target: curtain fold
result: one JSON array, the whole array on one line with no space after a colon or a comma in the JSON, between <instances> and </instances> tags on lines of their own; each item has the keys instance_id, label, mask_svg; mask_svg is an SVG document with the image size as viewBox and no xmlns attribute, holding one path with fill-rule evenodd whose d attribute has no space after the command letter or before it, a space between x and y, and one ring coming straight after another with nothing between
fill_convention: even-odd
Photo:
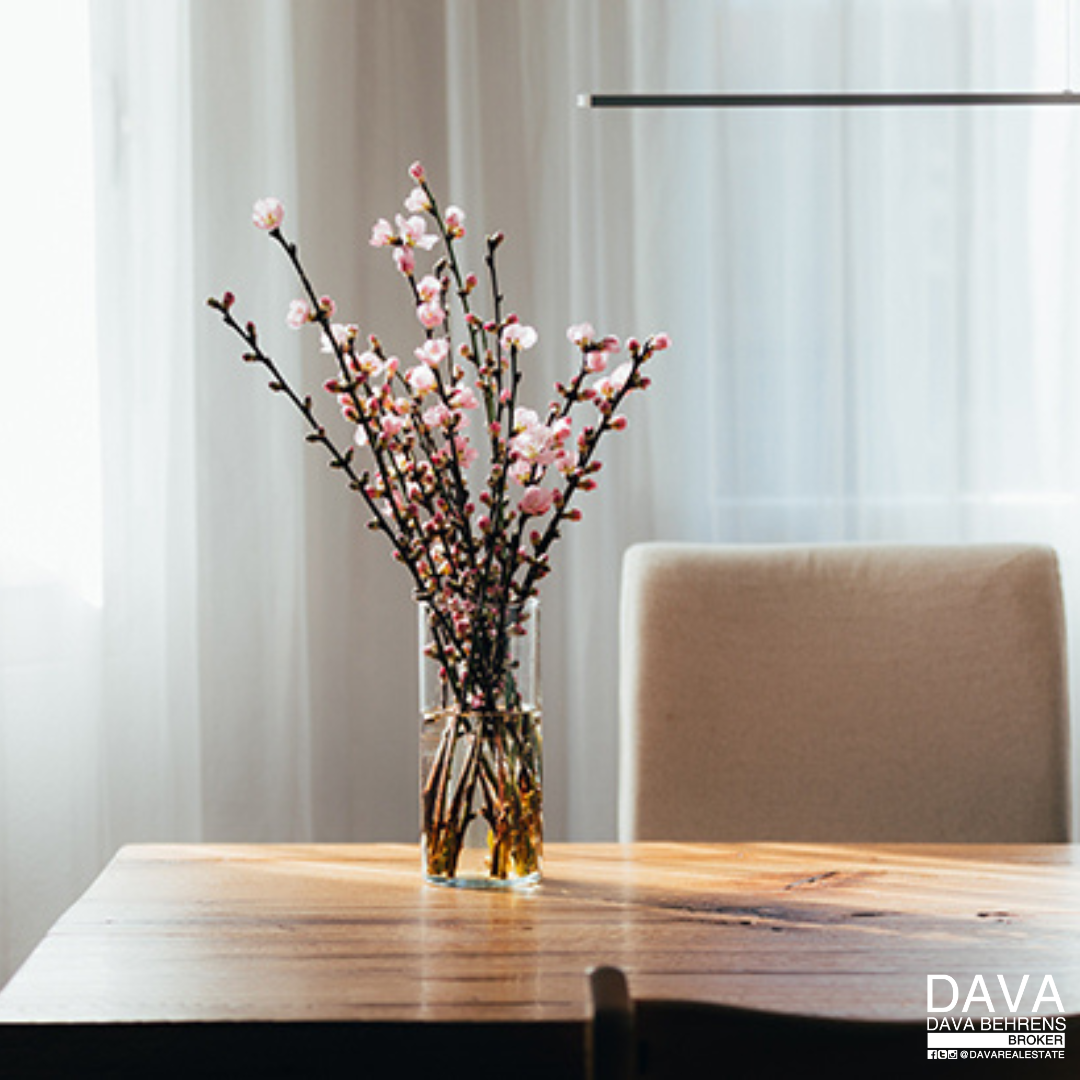
<instances>
[{"instance_id":1,"label":"curtain fold","mask_svg":"<svg viewBox=\"0 0 1080 1080\"><path fill-rule=\"evenodd\" d=\"M1070 619L1079 618L1077 377L1080 127L1074 110L862 113L599 112L573 106L585 91L1058 87L1064 61L1051 4L919 3L555 0L268 0L93 0L93 38L105 562L102 607L85 607L61 589L30 595L0 585L0 916L0 979L120 844L140 840L416 840L416 620L407 577L285 403L203 302L229 288L280 365L319 400L327 373L317 337L288 330L283 315L297 288L280 249L249 224L252 201L270 193L286 202L285 230L340 313L405 357L417 342L415 315L389 259L366 243L373 220L401 211L410 161L422 159L439 194L468 212L467 262L480 269L484 234L503 229L502 276L509 307L540 330L524 392L541 407L573 361L564 328L584 320L620 337L668 330L675 347L655 360L652 389L629 404L629 431L609 439L598 490L583 500L584 521L567 531L543 593L547 818L552 839L611 839L615 834L617 767L617 613L621 554L629 543L650 538L754 542L821 540L1046 540L1062 553Z\"/></svg>"},{"instance_id":2,"label":"curtain fold","mask_svg":"<svg viewBox=\"0 0 1080 1080\"><path fill-rule=\"evenodd\" d=\"M95 405L97 375L94 363L93 222L86 11L47 0L27 11L18 32L0 40L0 124L5 132L6 166L0 177L0 203L5 209L5 258L0 273L6 316L0 328L0 702L0 981L30 948L49 916L88 882L98 867L96 802L101 777L97 767L102 656L99 419ZM66 72L78 94L74 99L52 92L56 67ZM39 61L45 50L55 68ZM43 130L51 140L38 145Z\"/></svg>"}]
</instances>

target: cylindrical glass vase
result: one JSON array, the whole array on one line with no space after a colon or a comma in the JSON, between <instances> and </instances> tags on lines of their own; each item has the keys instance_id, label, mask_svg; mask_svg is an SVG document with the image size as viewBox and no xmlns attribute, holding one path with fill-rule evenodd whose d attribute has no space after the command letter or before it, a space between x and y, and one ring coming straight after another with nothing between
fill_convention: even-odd
<instances>
[{"instance_id":1,"label":"cylindrical glass vase","mask_svg":"<svg viewBox=\"0 0 1080 1080\"><path fill-rule=\"evenodd\" d=\"M539 680L539 605L534 599L518 606L494 603L482 611L447 611L429 603L420 605L421 668L420 805L423 873L431 883L472 888L511 888L539 883L542 867L542 737Z\"/></svg>"}]
</instances>

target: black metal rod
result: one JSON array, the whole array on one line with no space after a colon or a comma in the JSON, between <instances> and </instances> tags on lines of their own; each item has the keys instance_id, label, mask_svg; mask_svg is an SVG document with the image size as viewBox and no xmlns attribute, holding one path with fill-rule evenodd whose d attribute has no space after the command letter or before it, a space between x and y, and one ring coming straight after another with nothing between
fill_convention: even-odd
<instances>
[{"instance_id":1,"label":"black metal rod","mask_svg":"<svg viewBox=\"0 0 1080 1080\"><path fill-rule=\"evenodd\" d=\"M662 94L600 93L579 95L579 107L592 108L844 108L987 106L1025 106L1080 105L1080 94L1072 91L1054 92L1003 92L958 91L954 92L920 92L740 93L670 93Z\"/></svg>"}]
</instances>

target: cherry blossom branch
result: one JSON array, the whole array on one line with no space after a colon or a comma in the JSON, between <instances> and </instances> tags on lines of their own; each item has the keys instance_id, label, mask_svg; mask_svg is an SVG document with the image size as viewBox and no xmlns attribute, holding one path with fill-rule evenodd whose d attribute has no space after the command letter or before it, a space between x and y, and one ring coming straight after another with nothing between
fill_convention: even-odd
<instances>
[{"instance_id":1,"label":"cherry blossom branch","mask_svg":"<svg viewBox=\"0 0 1080 1080\"><path fill-rule=\"evenodd\" d=\"M368 474L358 475L352 465L354 453L351 447L342 453L315 416L312 398L308 395L301 398L281 372L274 361L259 345L256 325L250 321L243 327L234 317L231 310L235 301L233 294L227 291L221 299L210 297L207 304L220 313L226 325L241 337L250 350L242 358L248 362L259 362L271 375L269 386L274 393L284 393L304 418L312 431L306 436L307 442L321 444L329 455L331 467L339 469L348 477L349 488L361 497L372 516L369 526L386 533L394 547L395 552L414 578L418 599L424 598L428 591L416 568L408 557L407 549L367 491ZM447 663L448 677L454 683L454 676Z\"/></svg>"},{"instance_id":2,"label":"cherry blossom branch","mask_svg":"<svg viewBox=\"0 0 1080 1080\"><path fill-rule=\"evenodd\" d=\"M363 423L365 415L356 393L357 384L350 373L344 350L331 320L334 307L329 298L319 296L308 276L299 256L298 246L286 238L277 223L268 229L269 237L277 242L286 254L307 296L310 306L308 320L316 323L320 326L326 342L336 361L343 383L339 384ZM391 487L385 460L369 427L365 422L365 428L379 474L386 486ZM391 513L399 530L404 535L408 533L408 524L399 512L394 500L390 498ZM349 342L349 356L353 354Z\"/></svg>"},{"instance_id":3,"label":"cherry blossom branch","mask_svg":"<svg viewBox=\"0 0 1080 1080\"><path fill-rule=\"evenodd\" d=\"M580 520L580 513L569 505L576 491L593 482L589 478L600 464L591 461L606 431L626 429L625 417L618 415L618 409L627 395L634 390L647 388L648 380L642 379L639 373L641 368L655 352L668 346L667 335L657 335L640 348L634 340L630 341L631 366L620 386L614 389L610 403L605 402L601 412L601 424L589 434L584 433L580 442L581 453L578 464L569 477L557 505L555 514L537 543L525 577L517 593L522 601L533 595L538 580L549 572L548 551L560 534L560 526L564 520ZM567 401L565 416L573 402ZM522 532L519 528L519 543Z\"/></svg>"},{"instance_id":4,"label":"cherry blossom branch","mask_svg":"<svg viewBox=\"0 0 1080 1080\"><path fill-rule=\"evenodd\" d=\"M372 525L391 536L395 558L405 563L414 580L417 597L430 605L433 649L464 708L511 700L515 692L512 673L502 671L514 609L537 592L538 583L550 571L550 550L566 522L581 518L574 502L578 492L594 489L599 442L610 432L627 426L619 411L627 394L648 385L640 370L655 352L668 347L666 334L627 344L631 359L604 376L609 355L620 350L616 338L598 338L586 323L567 332L581 353L579 367L567 386L560 383L543 419L518 405L523 352L536 345L536 331L505 311L496 255L504 234L489 235L484 256L493 315L485 322L473 308L477 277L464 272L455 246L464 233L464 214L454 206L442 211L418 163L409 170L417 185L404 203L409 216L395 215L396 227L381 218L372 229L371 245L390 248L395 265L406 281L424 336L415 367L403 370L372 335L369 351L357 355L357 328L333 323L334 302L316 293L294 245L280 231L283 208L275 199L257 202L253 220L283 247L301 283L305 299L294 301L287 320L293 326L317 323L339 374L326 385L372 455L375 474L358 475L351 462L355 450L338 451L314 416L310 399L300 398L271 366L272 385L287 392L311 426L310 441L326 441L334 467L344 467L374 515ZM487 423L488 470L474 507L467 473L476 454L465 428L468 410L482 404ZM453 352L454 295L462 313L468 341ZM590 402L599 410L599 420L573 435L579 408ZM444 252L429 271L417 270L417 257L441 241ZM473 370L475 394L455 356ZM260 356L252 327L252 359ZM429 232L423 214L433 221L436 235Z\"/></svg>"}]
</instances>

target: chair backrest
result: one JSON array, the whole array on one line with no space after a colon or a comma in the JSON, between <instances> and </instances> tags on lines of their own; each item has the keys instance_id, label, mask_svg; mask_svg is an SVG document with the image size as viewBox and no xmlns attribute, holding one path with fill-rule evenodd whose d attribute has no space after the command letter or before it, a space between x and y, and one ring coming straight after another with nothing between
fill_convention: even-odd
<instances>
[{"instance_id":1,"label":"chair backrest","mask_svg":"<svg viewBox=\"0 0 1080 1080\"><path fill-rule=\"evenodd\" d=\"M655 543L629 548L623 566L620 660L620 835L623 840L793 841L1052 842L1069 838L1068 709L1064 621L1058 563L1052 548L1028 545L875 545L723 546Z\"/></svg>"},{"instance_id":2,"label":"chair backrest","mask_svg":"<svg viewBox=\"0 0 1080 1080\"><path fill-rule=\"evenodd\" d=\"M593 1080L696 1080L701 1077L783 1079L820 1073L835 1076L920 1076L928 1055L926 1020L882 1021L813 1017L696 1001L632 998L622 970L606 966L588 972L593 1008L586 1075ZM1010 1077L1074 1075L1075 1062L1036 1060L1010 1060L1005 1067ZM1068 1015L1064 1034L1076 1034L1080 1017Z\"/></svg>"}]
</instances>

